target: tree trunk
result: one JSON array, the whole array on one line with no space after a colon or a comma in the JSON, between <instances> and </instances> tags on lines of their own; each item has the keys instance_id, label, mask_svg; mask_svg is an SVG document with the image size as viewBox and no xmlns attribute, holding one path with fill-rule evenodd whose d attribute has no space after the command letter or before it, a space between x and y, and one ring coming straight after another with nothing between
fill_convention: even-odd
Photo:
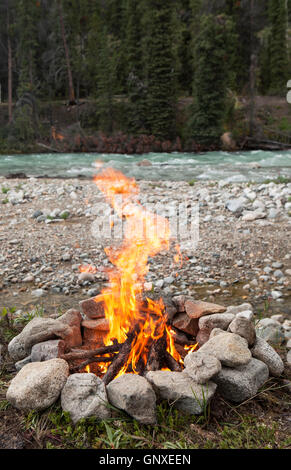
<instances>
[{"instance_id":1,"label":"tree trunk","mask_svg":"<svg viewBox=\"0 0 291 470\"><path fill-rule=\"evenodd\" d=\"M62 4L62 0L59 0L58 4L59 10L60 21L61 31L63 42L66 60L66 63L68 75L69 95L69 104L76 104L75 95L71 68L70 61L69 50L66 38L64 23Z\"/></svg>"},{"instance_id":2,"label":"tree trunk","mask_svg":"<svg viewBox=\"0 0 291 470\"><path fill-rule=\"evenodd\" d=\"M10 35L10 25L9 8L7 4L7 39L8 59L8 119L9 125L12 121L12 51Z\"/></svg>"}]
</instances>

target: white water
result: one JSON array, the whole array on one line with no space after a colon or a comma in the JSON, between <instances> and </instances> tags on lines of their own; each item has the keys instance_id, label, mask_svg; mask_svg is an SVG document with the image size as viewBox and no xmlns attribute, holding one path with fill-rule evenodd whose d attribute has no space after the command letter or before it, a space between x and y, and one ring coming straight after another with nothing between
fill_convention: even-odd
<instances>
[{"instance_id":1,"label":"white water","mask_svg":"<svg viewBox=\"0 0 291 470\"><path fill-rule=\"evenodd\" d=\"M68 177L75 177L82 176L91 177L96 171L94 164L96 160L103 162L105 167L109 166L119 169L124 173L137 179L154 180L184 180L189 181L194 180L225 180L229 182L235 182L252 181L259 182L269 179L275 179L279 177L291 177L291 151L265 151L257 150L255 151L228 153L224 152L209 152L202 154L180 153L152 153L141 155L95 154L91 153L69 154L1 155L0 156L0 175L5 175L22 172L29 176ZM152 165L144 167L138 166L138 162L145 159L151 161ZM260 168L255 168L254 165L260 165Z\"/></svg>"}]
</instances>

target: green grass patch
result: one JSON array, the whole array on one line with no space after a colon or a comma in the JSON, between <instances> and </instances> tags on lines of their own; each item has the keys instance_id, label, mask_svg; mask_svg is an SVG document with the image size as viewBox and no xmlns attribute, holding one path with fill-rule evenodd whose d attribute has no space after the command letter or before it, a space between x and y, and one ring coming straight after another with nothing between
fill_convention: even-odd
<instances>
[{"instance_id":1,"label":"green grass patch","mask_svg":"<svg viewBox=\"0 0 291 470\"><path fill-rule=\"evenodd\" d=\"M264 181L264 184L274 183L277 184L287 184L291 182L291 178L289 177L280 176L275 179L268 179Z\"/></svg>"}]
</instances>

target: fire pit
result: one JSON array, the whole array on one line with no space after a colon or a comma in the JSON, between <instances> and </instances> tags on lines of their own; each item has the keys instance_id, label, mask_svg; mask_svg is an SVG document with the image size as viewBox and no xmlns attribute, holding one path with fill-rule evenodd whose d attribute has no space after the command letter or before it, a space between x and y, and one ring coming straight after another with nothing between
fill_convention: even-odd
<instances>
[{"instance_id":1,"label":"fire pit","mask_svg":"<svg viewBox=\"0 0 291 470\"><path fill-rule=\"evenodd\" d=\"M69 411L74 422L83 417L94 416L104 419L110 416L109 403L147 424L155 423L156 399L164 399L185 412L200 414L217 391L231 401L240 402L256 394L259 388L268 379L269 375L280 376L284 367L281 358L268 343L257 336L252 319L252 307L248 304L236 307L226 307L196 300L184 295L171 298L161 296L154 292L146 292L144 288L149 259L161 252L170 253L171 237L168 220L145 209L138 200L138 187L135 181L112 169L105 169L95 177L96 184L121 220L125 222L122 244L104 249L112 266L107 272L109 282L100 295L80 302L81 313L72 309L57 319L47 318L34 318L9 345L9 353L19 371L11 383L6 398L16 407L22 409L44 409L56 401L61 394L62 409ZM176 243L173 257L176 263L182 262L180 250ZM80 271L94 273L95 266L82 266Z\"/></svg>"}]
</instances>

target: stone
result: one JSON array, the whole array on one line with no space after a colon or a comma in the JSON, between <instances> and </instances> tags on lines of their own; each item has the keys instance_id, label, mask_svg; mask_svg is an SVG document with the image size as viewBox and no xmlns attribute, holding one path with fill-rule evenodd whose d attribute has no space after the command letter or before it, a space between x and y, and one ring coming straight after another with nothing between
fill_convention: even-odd
<instances>
[{"instance_id":1,"label":"stone","mask_svg":"<svg viewBox=\"0 0 291 470\"><path fill-rule=\"evenodd\" d=\"M15 367L16 371L20 371L23 367L33 361L31 361L31 357L30 355L28 356L22 360L15 363Z\"/></svg>"},{"instance_id":2,"label":"stone","mask_svg":"<svg viewBox=\"0 0 291 470\"><path fill-rule=\"evenodd\" d=\"M282 292L274 290L272 292L271 290L271 295L274 300L276 300L283 296Z\"/></svg>"},{"instance_id":3,"label":"stone","mask_svg":"<svg viewBox=\"0 0 291 470\"><path fill-rule=\"evenodd\" d=\"M31 295L38 298L44 296L46 292L42 289L36 289L32 291L31 290Z\"/></svg>"},{"instance_id":4,"label":"stone","mask_svg":"<svg viewBox=\"0 0 291 470\"><path fill-rule=\"evenodd\" d=\"M109 326L109 320L105 318L98 318L100 319L88 320L83 320L81 324L83 328L85 328L95 330L105 331L105 332L109 331L110 327Z\"/></svg>"},{"instance_id":5,"label":"stone","mask_svg":"<svg viewBox=\"0 0 291 470\"><path fill-rule=\"evenodd\" d=\"M253 346L255 342L256 338L256 334L255 327L250 321L245 318L241 317L235 317L235 319L229 324L228 331L239 335L247 340L249 346Z\"/></svg>"},{"instance_id":6,"label":"stone","mask_svg":"<svg viewBox=\"0 0 291 470\"><path fill-rule=\"evenodd\" d=\"M33 282L34 280L34 276L32 274L28 274L22 281L22 282L27 283Z\"/></svg>"},{"instance_id":7,"label":"stone","mask_svg":"<svg viewBox=\"0 0 291 470\"><path fill-rule=\"evenodd\" d=\"M243 303L243 304L236 306L231 306L227 307L226 312L227 313L232 313L235 315L244 311L251 311L253 310L251 304L247 303Z\"/></svg>"},{"instance_id":8,"label":"stone","mask_svg":"<svg viewBox=\"0 0 291 470\"><path fill-rule=\"evenodd\" d=\"M208 353L204 353L199 350L196 352L192 352L188 353L184 359L184 363L185 367L184 372L190 377L198 384L204 384L208 381L221 370L221 364L219 360L214 356Z\"/></svg>"},{"instance_id":9,"label":"stone","mask_svg":"<svg viewBox=\"0 0 291 470\"><path fill-rule=\"evenodd\" d=\"M270 317L271 319L276 321L280 323L283 323L284 319L284 315L282 314L277 314L273 315Z\"/></svg>"},{"instance_id":10,"label":"stone","mask_svg":"<svg viewBox=\"0 0 291 470\"><path fill-rule=\"evenodd\" d=\"M286 347L287 349L291 349L291 340L290 338L287 342Z\"/></svg>"},{"instance_id":11,"label":"stone","mask_svg":"<svg viewBox=\"0 0 291 470\"><path fill-rule=\"evenodd\" d=\"M65 342L62 340L51 340L39 343L32 346L31 353L31 362L40 362L60 357L65 351Z\"/></svg>"},{"instance_id":12,"label":"stone","mask_svg":"<svg viewBox=\"0 0 291 470\"><path fill-rule=\"evenodd\" d=\"M61 393L61 405L63 410L70 413L70 417L75 425L80 419L93 416L101 420L110 418L111 414L110 410L105 386L101 379L94 374L90 373L77 373L70 376L67 380Z\"/></svg>"},{"instance_id":13,"label":"stone","mask_svg":"<svg viewBox=\"0 0 291 470\"><path fill-rule=\"evenodd\" d=\"M198 319L192 319L185 313L179 313L179 314L175 316L172 322L172 325L176 328L190 335L195 336L197 335L199 329L198 324Z\"/></svg>"},{"instance_id":14,"label":"stone","mask_svg":"<svg viewBox=\"0 0 291 470\"><path fill-rule=\"evenodd\" d=\"M284 365L282 360L277 352L269 345L267 341L257 336L256 342L251 350L252 355L257 359L263 362L267 365L269 369L270 375L277 377L281 375L284 369Z\"/></svg>"},{"instance_id":15,"label":"stone","mask_svg":"<svg viewBox=\"0 0 291 470\"><path fill-rule=\"evenodd\" d=\"M22 410L33 410L38 411L46 409L55 402L56 402L66 381L69 374L69 367L66 361L62 359L56 358L43 362L32 362L24 366L12 380L8 389L6 396L7 400L16 408Z\"/></svg>"},{"instance_id":16,"label":"stone","mask_svg":"<svg viewBox=\"0 0 291 470\"><path fill-rule=\"evenodd\" d=\"M101 294L99 295L79 302L80 308L84 315L90 319L93 319L105 317L104 308L104 296L105 295Z\"/></svg>"},{"instance_id":17,"label":"stone","mask_svg":"<svg viewBox=\"0 0 291 470\"><path fill-rule=\"evenodd\" d=\"M250 310L245 310L247 311L240 312L236 314L236 317L239 318L245 318L249 321L252 321L254 317L254 315L252 311Z\"/></svg>"},{"instance_id":18,"label":"stone","mask_svg":"<svg viewBox=\"0 0 291 470\"><path fill-rule=\"evenodd\" d=\"M238 197L240 198L236 198L230 199L226 202L225 207L230 211L234 213L242 211L244 207L247 202L247 199L244 197Z\"/></svg>"},{"instance_id":19,"label":"stone","mask_svg":"<svg viewBox=\"0 0 291 470\"><path fill-rule=\"evenodd\" d=\"M210 334L208 331L209 330L199 330L196 336L196 340L200 348L203 344L204 344L209 340Z\"/></svg>"},{"instance_id":20,"label":"stone","mask_svg":"<svg viewBox=\"0 0 291 470\"><path fill-rule=\"evenodd\" d=\"M185 308L187 315L191 318L199 318L205 315L211 314L222 313L226 311L226 307L219 305L202 301L186 300L185 304Z\"/></svg>"},{"instance_id":21,"label":"stone","mask_svg":"<svg viewBox=\"0 0 291 470\"><path fill-rule=\"evenodd\" d=\"M266 213L259 209L254 211L249 211L244 214L242 218L242 221L254 221L254 220L266 218Z\"/></svg>"},{"instance_id":22,"label":"stone","mask_svg":"<svg viewBox=\"0 0 291 470\"><path fill-rule=\"evenodd\" d=\"M257 337L260 337L264 339L268 342L272 343L276 345L281 345L285 340L285 336L282 330L281 325L279 327L275 325L270 324L263 327L257 326L256 329L256 333Z\"/></svg>"},{"instance_id":23,"label":"stone","mask_svg":"<svg viewBox=\"0 0 291 470\"><path fill-rule=\"evenodd\" d=\"M24 359L31 351L32 346L38 343L58 338L63 339L66 345L66 349L70 349L73 347L77 347L82 345L82 339L80 327L81 319L80 312L71 309L57 319L40 317L33 318L24 328L21 333L12 339L8 346L8 351L10 356L15 362Z\"/></svg>"},{"instance_id":24,"label":"stone","mask_svg":"<svg viewBox=\"0 0 291 470\"><path fill-rule=\"evenodd\" d=\"M176 307L178 312L180 313L185 312L185 304L186 300L191 300L191 297L189 296L184 295L180 295L178 296L174 296L172 299L173 302Z\"/></svg>"},{"instance_id":25,"label":"stone","mask_svg":"<svg viewBox=\"0 0 291 470\"><path fill-rule=\"evenodd\" d=\"M221 371L212 379L217 385L217 390L221 396L228 400L236 403L240 403L254 396L258 390L267 380L269 376L269 371L267 365L257 359L252 358L250 362L246 365L239 366L235 368L223 367Z\"/></svg>"},{"instance_id":26,"label":"stone","mask_svg":"<svg viewBox=\"0 0 291 470\"><path fill-rule=\"evenodd\" d=\"M246 340L240 336L233 333L224 332L218 334L215 336L210 338L199 350L200 351L207 352L214 355L223 365L230 367L234 367L247 364L251 359L251 353L248 348L248 344Z\"/></svg>"},{"instance_id":27,"label":"stone","mask_svg":"<svg viewBox=\"0 0 291 470\"><path fill-rule=\"evenodd\" d=\"M92 283L95 282L95 275L89 272L83 272L79 274L78 279L78 283L82 285L84 282L88 282Z\"/></svg>"},{"instance_id":28,"label":"stone","mask_svg":"<svg viewBox=\"0 0 291 470\"><path fill-rule=\"evenodd\" d=\"M168 403L176 408L188 413L196 415L201 414L215 393L216 385L211 381L204 385L198 384L184 372L158 371L151 371L146 374L146 378L151 384L159 397L168 401Z\"/></svg>"},{"instance_id":29,"label":"stone","mask_svg":"<svg viewBox=\"0 0 291 470\"><path fill-rule=\"evenodd\" d=\"M114 406L125 411L131 416L143 424L156 424L156 395L150 383L144 377L134 374L127 373L110 382L107 386L107 393L109 402Z\"/></svg>"},{"instance_id":30,"label":"stone","mask_svg":"<svg viewBox=\"0 0 291 470\"><path fill-rule=\"evenodd\" d=\"M210 333L213 328L220 328L224 330L226 330L235 317L235 315L230 313L223 313L219 314L207 315L200 318L198 323L200 331L201 330L206 330Z\"/></svg>"},{"instance_id":31,"label":"stone","mask_svg":"<svg viewBox=\"0 0 291 470\"><path fill-rule=\"evenodd\" d=\"M289 350L287 354L286 360L289 365L291 365L291 350Z\"/></svg>"},{"instance_id":32,"label":"stone","mask_svg":"<svg viewBox=\"0 0 291 470\"><path fill-rule=\"evenodd\" d=\"M136 164L139 166L147 167L148 166L152 166L152 162L146 159L140 161Z\"/></svg>"}]
</instances>

